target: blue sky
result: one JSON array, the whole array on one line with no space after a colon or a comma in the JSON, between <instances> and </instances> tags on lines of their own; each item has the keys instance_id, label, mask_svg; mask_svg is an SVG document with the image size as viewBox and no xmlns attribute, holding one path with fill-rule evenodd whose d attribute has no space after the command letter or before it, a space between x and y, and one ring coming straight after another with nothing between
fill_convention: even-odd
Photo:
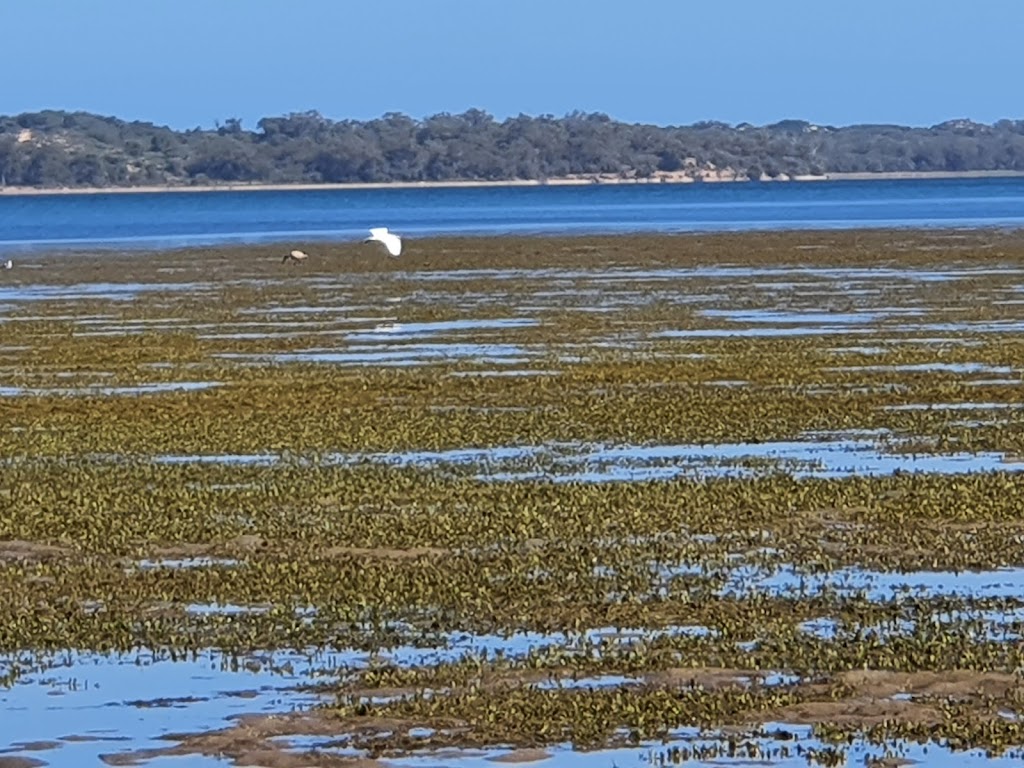
<instances>
[{"instance_id":1,"label":"blue sky","mask_svg":"<svg viewBox=\"0 0 1024 768\"><path fill-rule=\"evenodd\" d=\"M520 113L561 115L574 109L604 112L619 120L667 125L709 120L763 124L791 117L831 125L883 122L925 126L961 116L983 122L1024 117L1018 84L1020 35L1024 30L1024 1L1011 0L447 0L0 0L0 28L5 31L0 113L10 114L47 108L88 111L189 129L236 117L252 129L260 117L314 109L332 119L369 119L394 110L416 117L481 108L500 118Z\"/></svg>"}]
</instances>

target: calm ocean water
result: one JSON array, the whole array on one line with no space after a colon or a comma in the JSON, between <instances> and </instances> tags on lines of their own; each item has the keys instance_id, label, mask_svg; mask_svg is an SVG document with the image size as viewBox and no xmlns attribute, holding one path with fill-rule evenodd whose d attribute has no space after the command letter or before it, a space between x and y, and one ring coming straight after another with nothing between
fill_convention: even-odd
<instances>
[{"instance_id":1,"label":"calm ocean water","mask_svg":"<svg viewBox=\"0 0 1024 768\"><path fill-rule=\"evenodd\" d=\"M408 237L455 234L670 232L873 227L1024 227L1024 178L748 184L643 185L284 191L192 193L0 196L0 253L101 247L144 248L224 243L353 240L364 236L369 227L386 226Z\"/></svg>"}]
</instances>

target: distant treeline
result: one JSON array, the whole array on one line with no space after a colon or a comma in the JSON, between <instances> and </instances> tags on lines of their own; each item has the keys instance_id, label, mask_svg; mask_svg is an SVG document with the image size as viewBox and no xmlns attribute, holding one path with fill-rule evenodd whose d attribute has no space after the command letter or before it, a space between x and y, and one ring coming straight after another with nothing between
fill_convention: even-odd
<instances>
[{"instance_id":1,"label":"distant treeline","mask_svg":"<svg viewBox=\"0 0 1024 768\"><path fill-rule=\"evenodd\" d=\"M820 126L792 119L765 126L703 122L678 128L617 122L602 114L571 113L563 117L522 115L499 122L483 111L471 110L460 115L441 114L419 120L393 112L371 121L332 121L313 111L261 119L254 131L245 129L237 118L211 129L180 130L79 112L47 111L0 118L0 184L11 186L61 187L207 184L216 183L311 183L528 179L541 180L575 176L731 178L788 177L843 172L1024 171L1024 120L1002 120L990 126L959 119L923 129L890 125Z\"/></svg>"}]
</instances>

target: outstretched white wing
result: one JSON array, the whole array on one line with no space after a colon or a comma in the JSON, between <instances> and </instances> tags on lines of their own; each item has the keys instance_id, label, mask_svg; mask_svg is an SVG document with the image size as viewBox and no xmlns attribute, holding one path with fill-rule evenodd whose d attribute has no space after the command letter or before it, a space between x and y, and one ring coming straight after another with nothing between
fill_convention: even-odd
<instances>
[{"instance_id":1,"label":"outstretched white wing","mask_svg":"<svg viewBox=\"0 0 1024 768\"><path fill-rule=\"evenodd\" d=\"M393 233L389 232L387 228L370 228L370 237L363 242L377 241L384 245L391 256L396 257L400 255L402 248L402 243L401 238Z\"/></svg>"}]
</instances>

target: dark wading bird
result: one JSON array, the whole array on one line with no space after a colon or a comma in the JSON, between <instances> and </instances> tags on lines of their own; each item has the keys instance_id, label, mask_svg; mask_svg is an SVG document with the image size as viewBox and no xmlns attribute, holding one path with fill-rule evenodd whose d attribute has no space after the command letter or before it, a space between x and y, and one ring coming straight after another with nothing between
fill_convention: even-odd
<instances>
[{"instance_id":1,"label":"dark wading bird","mask_svg":"<svg viewBox=\"0 0 1024 768\"><path fill-rule=\"evenodd\" d=\"M387 228L370 228L370 236L363 241L364 243L373 242L379 242L383 244L392 257L396 257L400 255L402 248L402 243L401 238L393 233L389 232Z\"/></svg>"}]
</instances>

